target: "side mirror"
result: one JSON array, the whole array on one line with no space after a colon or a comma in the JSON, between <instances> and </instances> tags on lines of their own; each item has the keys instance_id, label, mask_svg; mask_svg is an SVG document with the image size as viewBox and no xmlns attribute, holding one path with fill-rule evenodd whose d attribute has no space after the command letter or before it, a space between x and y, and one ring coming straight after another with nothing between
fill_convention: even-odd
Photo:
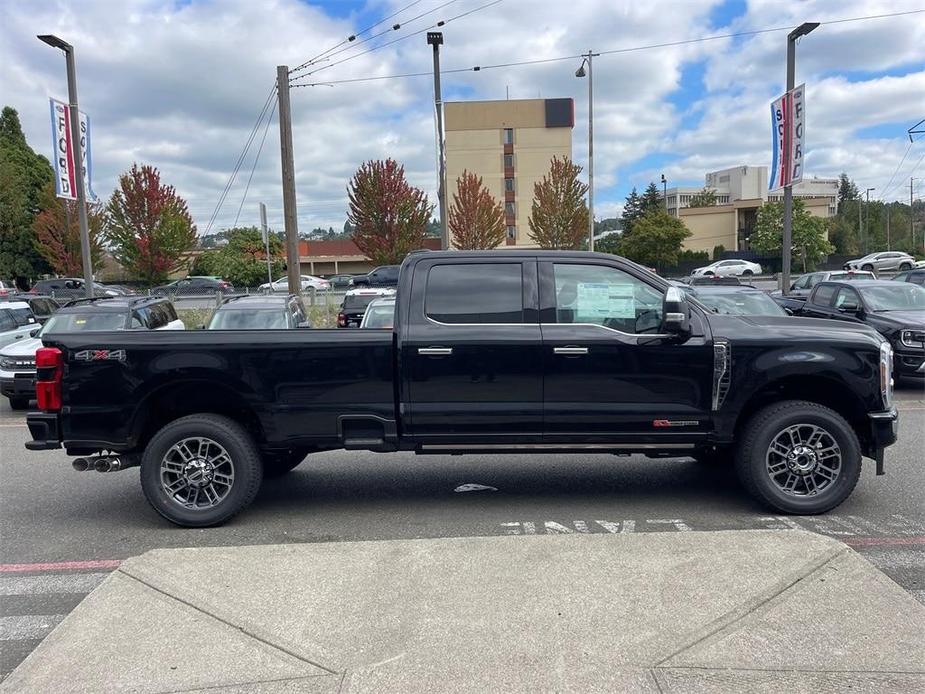
<instances>
[{"instance_id":1,"label":"side mirror","mask_svg":"<svg viewBox=\"0 0 925 694\"><path fill-rule=\"evenodd\" d=\"M687 336L690 331L690 308L685 294L677 287L671 285L666 292L662 305L663 325L663 331L679 336Z\"/></svg>"},{"instance_id":2,"label":"side mirror","mask_svg":"<svg viewBox=\"0 0 925 694\"><path fill-rule=\"evenodd\" d=\"M39 333L41 329L40 327L36 327L29 332L30 337L36 337L38 333Z\"/></svg>"},{"instance_id":3,"label":"side mirror","mask_svg":"<svg viewBox=\"0 0 925 694\"><path fill-rule=\"evenodd\" d=\"M855 314L859 312L860 308L857 304L853 303L844 303L837 309L843 313L851 313Z\"/></svg>"}]
</instances>

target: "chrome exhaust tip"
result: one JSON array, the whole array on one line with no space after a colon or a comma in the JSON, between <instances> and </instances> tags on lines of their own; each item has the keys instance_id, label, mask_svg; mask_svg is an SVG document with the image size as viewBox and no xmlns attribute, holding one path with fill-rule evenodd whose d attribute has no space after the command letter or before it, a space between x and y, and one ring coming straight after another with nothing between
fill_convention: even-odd
<instances>
[{"instance_id":1,"label":"chrome exhaust tip","mask_svg":"<svg viewBox=\"0 0 925 694\"><path fill-rule=\"evenodd\" d=\"M91 468L90 461L86 458L77 458L72 461L72 466L76 471L81 472L87 471Z\"/></svg>"}]
</instances>

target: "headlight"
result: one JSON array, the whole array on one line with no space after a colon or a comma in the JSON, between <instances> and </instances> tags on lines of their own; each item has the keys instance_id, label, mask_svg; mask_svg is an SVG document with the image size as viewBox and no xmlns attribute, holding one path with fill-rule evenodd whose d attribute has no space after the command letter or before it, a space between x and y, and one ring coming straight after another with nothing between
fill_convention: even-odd
<instances>
[{"instance_id":1,"label":"headlight","mask_svg":"<svg viewBox=\"0 0 925 694\"><path fill-rule=\"evenodd\" d=\"M892 407L893 383L892 379L893 363L893 351L891 345L887 342L882 342L880 348L880 361L879 365L880 373L880 387L883 405L886 409Z\"/></svg>"},{"instance_id":2,"label":"headlight","mask_svg":"<svg viewBox=\"0 0 925 694\"><path fill-rule=\"evenodd\" d=\"M916 349L925 349L925 330L902 330L900 334L900 343L906 347Z\"/></svg>"}]
</instances>

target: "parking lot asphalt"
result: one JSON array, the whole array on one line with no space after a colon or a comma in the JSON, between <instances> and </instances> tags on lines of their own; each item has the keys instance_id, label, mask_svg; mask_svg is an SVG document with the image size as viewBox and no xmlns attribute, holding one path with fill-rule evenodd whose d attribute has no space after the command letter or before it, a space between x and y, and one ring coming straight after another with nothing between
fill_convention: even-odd
<instances>
[{"instance_id":1,"label":"parking lot asphalt","mask_svg":"<svg viewBox=\"0 0 925 694\"><path fill-rule=\"evenodd\" d=\"M23 413L11 412L5 399L0 401L0 678L5 677L78 602L124 559L155 548L557 533L658 532L792 527L810 530L845 541L925 604L925 390L918 384L901 386L896 392L901 415L899 442L887 451L887 475L878 479L869 463L854 494L833 513L814 517L776 517L747 497L728 470L681 458L663 460L602 455L423 456L337 451L311 456L287 478L267 481L251 508L223 527L199 530L177 528L164 521L144 501L135 469L109 474L74 472L64 451L28 452L22 447L28 436Z\"/></svg>"}]
</instances>

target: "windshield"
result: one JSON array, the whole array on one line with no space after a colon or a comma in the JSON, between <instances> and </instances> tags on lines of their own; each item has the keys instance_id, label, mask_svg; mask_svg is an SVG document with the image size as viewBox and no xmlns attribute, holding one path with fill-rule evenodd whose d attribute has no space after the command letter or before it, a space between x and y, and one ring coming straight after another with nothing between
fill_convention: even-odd
<instances>
[{"instance_id":1,"label":"windshield","mask_svg":"<svg viewBox=\"0 0 925 694\"><path fill-rule=\"evenodd\" d=\"M211 330L287 329L288 325L286 312L278 309L268 310L222 309L215 313L208 327Z\"/></svg>"},{"instance_id":2,"label":"windshield","mask_svg":"<svg viewBox=\"0 0 925 694\"><path fill-rule=\"evenodd\" d=\"M394 303L372 306L368 308L364 317L363 327L370 328L392 328L394 316Z\"/></svg>"},{"instance_id":3,"label":"windshield","mask_svg":"<svg viewBox=\"0 0 925 694\"><path fill-rule=\"evenodd\" d=\"M98 331L121 330L125 328L126 315L118 312L88 312L86 313L59 313L49 318L42 331L43 335L55 332Z\"/></svg>"},{"instance_id":4,"label":"windshield","mask_svg":"<svg viewBox=\"0 0 925 694\"><path fill-rule=\"evenodd\" d=\"M785 311L770 297L762 293L741 292L709 293L698 292L696 296L701 302L716 313L731 315L744 315L777 316L786 315Z\"/></svg>"},{"instance_id":5,"label":"windshield","mask_svg":"<svg viewBox=\"0 0 925 694\"><path fill-rule=\"evenodd\" d=\"M909 283L897 283L898 287L888 286L867 286L859 288L864 300L871 310L876 311L907 310L925 310L925 288Z\"/></svg>"},{"instance_id":6,"label":"windshield","mask_svg":"<svg viewBox=\"0 0 925 694\"><path fill-rule=\"evenodd\" d=\"M374 300L379 297L376 295L353 295L345 297L343 307L346 310L363 310Z\"/></svg>"},{"instance_id":7,"label":"windshield","mask_svg":"<svg viewBox=\"0 0 925 694\"><path fill-rule=\"evenodd\" d=\"M834 272L830 274L829 279L832 280L843 280L847 281L858 280L873 280L877 278L872 273L864 271L866 272Z\"/></svg>"}]
</instances>

